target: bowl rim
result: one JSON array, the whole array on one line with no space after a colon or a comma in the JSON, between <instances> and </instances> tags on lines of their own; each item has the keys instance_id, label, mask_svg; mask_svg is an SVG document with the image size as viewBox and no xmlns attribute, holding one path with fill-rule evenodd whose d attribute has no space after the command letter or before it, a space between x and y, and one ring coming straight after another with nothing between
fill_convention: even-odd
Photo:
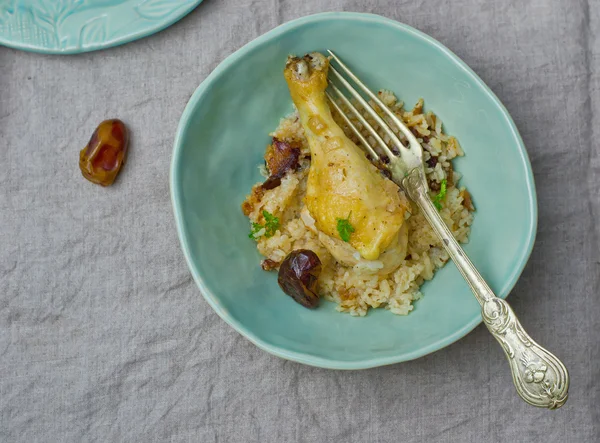
<instances>
[{"instance_id":1,"label":"bowl rim","mask_svg":"<svg viewBox=\"0 0 600 443\"><path fill-rule=\"evenodd\" d=\"M27 52L51 55L73 55L103 50L119 46L139 40L153 35L166 29L179 21L189 14L203 2L203 0L192 0L188 3L184 3L178 7L181 8L175 13L166 17L166 19L158 19L151 21L147 21L146 26L139 27L125 32L114 37L108 38L101 42L88 45L84 47L80 45L70 46L64 49L57 47L44 47L38 44L20 41L14 41L3 35L0 35L0 45L4 45L11 48Z\"/></svg>"},{"instance_id":2,"label":"bowl rim","mask_svg":"<svg viewBox=\"0 0 600 443\"><path fill-rule=\"evenodd\" d=\"M247 52L276 38L282 34L310 23L332 20L357 20L391 26L414 35L437 48L463 70L492 100L500 109L518 145L521 161L525 167L531 221L528 227L527 238L527 246L523 248L503 289L504 298L510 293L523 271L532 251L536 235L538 218L536 193L533 173L525 146L513 120L505 107L498 98L470 67L451 51L438 41L424 33L410 26L382 16L368 13L344 12L325 12L302 17L282 24L249 42L223 60L205 79L196 89L189 100L181 116L175 137L170 172L170 184L171 198L179 240L189 269L201 293L207 302L222 319L239 333L261 349L278 357L316 367L347 370L365 369L413 360L439 350L459 340L470 332L483 321L480 312L461 328L440 340L419 349L389 356L351 360L341 360L316 356L300 352L288 350L280 346L265 342L243 324L231 316L227 310L222 307L218 299L207 287L191 259L191 253L185 239L180 202L179 181L179 168L183 137L190 125L190 117L213 81L218 78Z\"/></svg>"}]
</instances>

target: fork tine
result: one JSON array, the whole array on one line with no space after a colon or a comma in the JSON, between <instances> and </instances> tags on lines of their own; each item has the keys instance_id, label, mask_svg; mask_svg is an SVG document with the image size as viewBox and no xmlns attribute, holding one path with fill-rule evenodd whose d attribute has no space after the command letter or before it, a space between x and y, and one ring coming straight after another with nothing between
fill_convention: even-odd
<instances>
[{"instance_id":1,"label":"fork tine","mask_svg":"<svg viewBox=\"0 0 600 443\"><path fill-rule=\"evenodd\" d=\"M420 152L422 149L416 138L404 123L391 111L388 106L383 103L376 94L374 94L350 69L330 50L327 51L337 63L347 76L352 80L375 102L395 124L402 133L406 136L409 141L411 148L416 149ZM400 143L399 149L409 149ZM340 79L341 76L337 70L333 69ZM384 128L388 126L385 124Z\"/></svg>"},{"instance_id":2,"label":"fork tine","mask_svg":"<svg viewBox=\"0 0 600 443\"><path fill-rule=\"evenodd\" d=\"M392 141L396 148L402 151L407 149L401 142L395 133L391 129L387 123L383 120L352 85L332 66L330 66L330 71L334 76L351 94L362 106L365 111L377 122L381 129L385 131Z\"/></svg>"},{"instance_id":3,"label":"fork tine","mask_svg":"<svg viewBox=\"0 0 600 443\"><path fill-rule=\"evenodd\" d=\"M375 129L369 124L361 113L348 99L339 89L336 85L330 82L330 86L335 93L340 99L352 112L362 124L371 134L377 142L377 143L389 158L393 158L395 155L388 146Z\"/></svg>"},{"instance_id":4,"label":"fork tine","mask_svg":"<svg viewBox=\"0 0 600 443\"><path fill-rule=\"evenodd\" d=\"M358 138L363 146L373 158L375 161L381 159L377 153L366 139L354 124L344 112L331 95L326 90L326 94L331 104Z\"/></svg>"}]
</instances>

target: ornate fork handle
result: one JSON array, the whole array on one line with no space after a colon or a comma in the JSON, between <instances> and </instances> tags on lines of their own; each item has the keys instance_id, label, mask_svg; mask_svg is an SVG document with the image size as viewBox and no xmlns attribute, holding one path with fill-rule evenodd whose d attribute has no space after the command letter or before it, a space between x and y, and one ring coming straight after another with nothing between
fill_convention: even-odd
<instances>
[{"instance_id":1,"label":"ornate fork handle","mask_svg":"<svg viewBox=\"0 0 600 443\"><path fill-rule=\"evenodd\" d=\"M519 395L528 403L534 406L552 409L561 407L567 401L569 382L569 377L566 367L558 358L535 342L524 330L512 309L506 301L497 297L471 262L444 222L428 196L424 174L421 168L414 168L402 181L402 185L411 199L415 201L442 242L446 250L467 282L482 308L482 318L488 329L501 345L509 362L515 387Z\"/></svg>"}]
</instances>

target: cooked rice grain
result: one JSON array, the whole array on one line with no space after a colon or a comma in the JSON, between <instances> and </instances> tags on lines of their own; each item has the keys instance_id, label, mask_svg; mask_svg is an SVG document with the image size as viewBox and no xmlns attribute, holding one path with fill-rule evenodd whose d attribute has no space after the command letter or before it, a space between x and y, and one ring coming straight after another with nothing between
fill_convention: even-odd
<instances>
[{"instance_id":1,"label":"cooked rice grain","mask_svg":"<svg viewBox=\"0 0 600 443\"><path fill-rule=\"evenodd\" d=\"M340 265L319 242L316 235L307 228L300 215L306 190L306 184L310 161L304 159L299 170L288 172L278 187L262 192L261 200L254 199L249 217L251 222L262 222L262 211L266 210L280 218L281 227L271 238L261 237L257 240L257 247L262 256L279 263L294 249L310 249L317 253L324 266L317 285L321 296L338 304L337 310L364 317L369 308L385 307L395 314L406 315L414 308L412 302L422 297L419 287L426 281L433 278L435 271L448 261L448 256L422 214L414 204L407 222L409 231L407 256L400 267L388 275L375 275ZM461 175L453 170L451 163L453 158L464 155L457 139L442 133L442 121L432 112L423 113L423 100L419 101L411 111L405 111L402 103L389 91L381 90L378 95L408 126L423 145L425 162L435 156L435 167L426 166L426 173L431 189L438 189L441 182L446 179L448 184L446 197L442 203L440 214L458 240L463 243L467 242L473 217L470 202L463 202L465 188L456 188ZM310 152L298 114L294 113L281 120L277 129L270 135L284 141L302 143L301 153L308 156ZM335 116L338 123L358 145L358 140L341 119ZM377 127L376 123L366 114L367 121ZM404 138L397 128L391 125L395 132ZM368 133L361 127L365 136L369 137ZM360 122L354 122L360 128Z\"/></svg>"}]
</instances>

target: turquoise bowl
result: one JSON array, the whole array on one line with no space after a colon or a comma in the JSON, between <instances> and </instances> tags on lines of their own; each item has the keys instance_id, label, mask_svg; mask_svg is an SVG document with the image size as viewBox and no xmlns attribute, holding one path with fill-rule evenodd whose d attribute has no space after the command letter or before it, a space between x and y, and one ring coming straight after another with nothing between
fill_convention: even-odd
<instances>
[{"instance_id":1,"label":"turquoise bowl","mask_svg":"<svg viewBox=\"0 0 600 443\"><path fill-rule=\"evenodd\" d=\"M22 50L50 54L75 54L102 49L130 42L156 33L176 22L200 4L201 0L41 0L0 0L0 44Z\"/></svg>"},{"instance_id":2,"label":"turquoise bowl","mask_svg":"<svg viewBox=\"0 0 600 443\"><path fill-rule=\"evenodd\" d=\"M444 347L466 335L481 322L480 307L452 262L421 288L424 295L409 316L397 316L384 309L371 310L366 317L358 318L337 312L333 303L325 302L316 310L307 310L280 291L275 274L262 271L254 242L248 238L249 224L239 207L253 184L262 180L257 169L272 131L281 118L292 111L292 104L282 73L287 55L332 48L374 89L389 88L409 105L424 97L426 107L439 114L447 131L458 138L467 155L454 163L464 177L461 183L471 191L477 209L467 253L497 294L504 298L514 286L527 261L535 239L537 208L533 175L523 142L508 112L482 80L455 55L434 39L406 25L375 15L348 13L323 13L288 22L251 42L222 62L196 90L183 112L175 139L170 178L172 200L179 237L189 268L204 297L221 318L259 347L278 356L306 364L334 369L360 369L415 359Z\"/></svg>"}]
</instances>

